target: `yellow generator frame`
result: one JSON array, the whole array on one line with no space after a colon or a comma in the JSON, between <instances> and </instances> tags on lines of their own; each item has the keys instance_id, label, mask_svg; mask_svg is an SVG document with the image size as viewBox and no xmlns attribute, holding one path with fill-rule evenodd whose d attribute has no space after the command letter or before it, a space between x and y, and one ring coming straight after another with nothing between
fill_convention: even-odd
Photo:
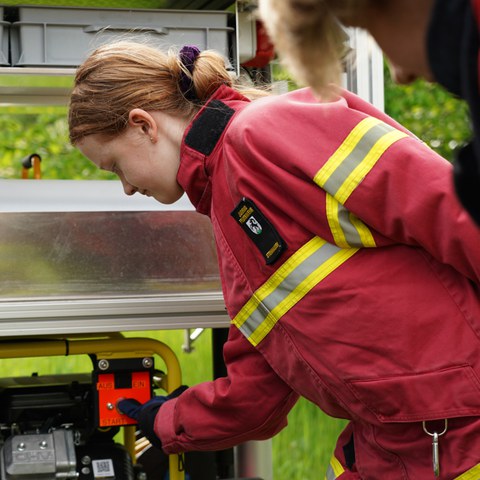
<instances>
[{"instance_id":1,"label":"yellow generator frame","mask_svg":"<svg viewBox=\"0 0 480 480\"><path fill-rule=\"evenodd\" d=\"M158 340L147 338L125 338L119 334L112 337L104 338L64 338L40 337L34 340L16 340L7 339L0 341L0 359L81 355L95 354L99 358L105 359L146 357L156 355L164 361L167 371L160 385L166 392L171 393L182 384L181 370L177 357L170 347ZM184 465L184 460L177 455L169 455L169 471L171 480L184 480L185 474L181 466ZM124 445L131 455L133 462L136 458L135 426L127 426L122 428Z\"/></svg>"}]
</instances>

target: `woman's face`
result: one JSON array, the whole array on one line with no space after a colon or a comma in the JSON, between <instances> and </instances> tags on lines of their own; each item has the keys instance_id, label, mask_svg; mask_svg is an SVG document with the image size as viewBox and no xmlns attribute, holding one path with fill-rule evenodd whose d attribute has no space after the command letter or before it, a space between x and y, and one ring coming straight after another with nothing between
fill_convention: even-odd
<instances>
[{"instance_id":1,"label":"woman's face","mask_svg":"<svg viewBox=\"0 0 480 480\"><path fill-rule=\"evenodd\" d=\"M180 162L180 146L183 133L182 126L176 124L174 120L170 124L161 118L160 126L157 121L155 128L141 119L136 123L131 123L123 133L111 140L100 134L89 135L80 141L77 146L82 153L101 169L115 173L121 180L126 195L132 195L137 192L154 198L161 203L168 204L175 202L183 195L183 190L176 180ZM151 119L157 120L157 114L150 114Z\"/></svg>"},{"instance_id":2,"label":"woman's face","mask_svg":"<svg viewBox=\"0 0 480 480\"><path fill-rule=\"evenodd\" d=\"M376 2L366 11L359 23L361 27L366 29L373 36L380 47L388 58L393 79L399 83L410 83L419 78L423 78L430 82L434 80L428 62L426 43L427 32L431 13L433 6L433 0L390 0L383 2Z\"/></svg>"}]
</instances>

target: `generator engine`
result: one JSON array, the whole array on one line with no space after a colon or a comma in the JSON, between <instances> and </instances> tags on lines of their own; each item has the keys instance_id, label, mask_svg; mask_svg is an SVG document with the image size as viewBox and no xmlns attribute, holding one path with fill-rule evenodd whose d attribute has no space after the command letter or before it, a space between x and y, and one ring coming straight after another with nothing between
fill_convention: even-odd
<instances>
[{"instance_id":1,"label":"generator engine","mask_svg":"<svg viewBox=\"0 0 480 480\"><path fill-rule=\"evenodd\" d=\"M99 428L95 410L96 395L90 374L76 374L72 375L36 376L0 379L0 480L133 480L147 477L134 467L131 456L123 446L117 443L114 438L118 431L118 427Z\"/></svg>"}]
</instances>

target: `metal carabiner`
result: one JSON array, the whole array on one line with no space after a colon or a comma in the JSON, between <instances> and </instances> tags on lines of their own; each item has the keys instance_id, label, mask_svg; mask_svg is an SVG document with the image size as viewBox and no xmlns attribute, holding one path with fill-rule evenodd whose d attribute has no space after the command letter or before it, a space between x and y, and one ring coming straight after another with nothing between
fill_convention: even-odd
<instances>
[{"instance_id":1,"label":"metal carabiner","mask_svg":"<svg viewBox=\"0 0 480 480\"><path fill-rule=\"evenodd\" d=\"M426 421L422 422L423 429L426 434L432 437L432 464L435 477L440 477L440 470L439 447L439 437L443 435L447 432L448 426L448 420L444 418L444 427L443 431L439 433L435 431L431 432L427 429L426 425Z\"/></svg>"}]
</instances>

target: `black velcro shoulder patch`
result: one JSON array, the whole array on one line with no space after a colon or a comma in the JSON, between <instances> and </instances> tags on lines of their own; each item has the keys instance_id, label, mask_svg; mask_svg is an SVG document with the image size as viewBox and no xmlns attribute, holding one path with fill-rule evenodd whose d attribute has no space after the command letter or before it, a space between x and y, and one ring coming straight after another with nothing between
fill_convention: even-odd
<instances>
[{"instance_id":1,"label":"black velcro shoulder patch","mask_svg":"<svg viewBox=\"0 0 480 480\"><path fill-rule=\"evenodd\" d=\"M189 131L185 139L186 145L199 152L207 156L211 154L221 136L229 121L235 112L235 110L231 108L221 101L215 99L210 101L204 110L195 121Z\"/></svg>"},{"instance_id":2,"label":"black velcro shoulder patch","mask_svg":"<svg viewBox=\"0 0 480 480\"><path fill-rule=\"evenodd\" d=\"M274 227L253 202L249 199L243 198L231 213L232 216L247 234L261 252L265 260L267 265L274 263L280 256L287 246Z\"/></svg>"}]
</instances>

